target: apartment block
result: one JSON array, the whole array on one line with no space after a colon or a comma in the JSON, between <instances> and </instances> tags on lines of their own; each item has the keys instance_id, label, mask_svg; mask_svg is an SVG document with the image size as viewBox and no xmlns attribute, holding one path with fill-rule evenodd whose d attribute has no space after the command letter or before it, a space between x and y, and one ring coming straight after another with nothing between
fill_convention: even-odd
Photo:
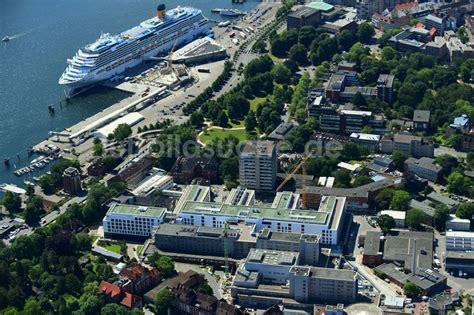
<instances>
[{"instance_id":1,"label":"apartment block","mask_svg":"<svg viewBox=\"0 0 474 315\"><path fill-rule=\"evenodd\" d=\"M434 157L434 144L432 139L426 137L414 136L410 134L406 134L398 133L399 134L387 135L383 136L380 143L380 149L382 153L392 154L394 150L398 150L402 152L407 156L420 157Z\"/></svg>"},{"instance_id":2,"label":"apartment block","mask_svg":"<svg viewBox=\"0 0 474 315\"><path fill-rule=\"evenodd\" d=\"M437 165L436 164L434 159L425 157L418 158L420 159L412 158L408 158L405 162L404 167L405 165L405 172L413 174L433 182L439 181L441 176L442 167Z\"/></svg>"},{"instance_id":3,"label":"apartment block","mask_svg":"<svg viewBox=\"0 0 474 315\"><path fill-rule=\"evenodd\" d=\"M277 156L274 143L270 141L247 141L242 149L240 153L240 160L239 167L240 183L242 187L253 189L258 192L267 191L272 191L274 188L276 180L277 168Z\"/></svg>"}]
</instances>

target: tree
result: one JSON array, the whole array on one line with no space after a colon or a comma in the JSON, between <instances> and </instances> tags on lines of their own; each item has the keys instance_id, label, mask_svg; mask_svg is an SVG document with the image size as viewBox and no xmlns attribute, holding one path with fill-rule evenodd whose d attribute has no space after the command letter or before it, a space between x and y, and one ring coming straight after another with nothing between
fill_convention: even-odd
<instances>
[{"instance_id":1,"label":"tree","mask_svg":"<svg viewBox=\"0 0 474 315\"><path fill-rule=\"evenodd\" d=\"M125 123L121 123L123 124L119 124L113 132L113 138L117 141L122 141L127 138L132 134L132 131L131 126Z\"/></svg>"},{"instance_id":2,"label":"tree","mask_svg":"<svg viewBox=\"0 0 474 315\"><path fill-rule=\"evenodd\" d=\"M158 293L155 300L155 306L156 314L159 315L166 315L168 314L168 310L172 304L175 298L171 291L167 288L165 288L158 292Z\"/></svg>"},{"instance_id":3,"label":"tree","mask_svg":"<svg viewBox=\"0 0 474 315\"><path fill-rule=\"evenodd\" d=\"M409 208L409 204L412 198L408 192L401 190L396 190L394 194L391 201L390 206L391 209L402 210L406 210Z\"/></svg>"},{"instance_id":4,"label":"tree","mask_svg":"<svg viewBox=\"0 0 474 315\"><path fill-rule=\"evenodd\" d=\"M383 190L376 196L375 201L376 209L379 210L385 210L389 208L394 194L396 190L389 188L387 188Z\"/></svg>"},{"instance_id":5,"label":"tree","mask_svg":"<svg viewBox=\"0 0 474 315\"><path fill-rule=\"evenodd\" d=\"M458 207L457 211L456 212L456 216L460 218L465 219L473 220L474 218L474 203L470 202L464 202L466 203L461 203Z\"/></svg>"},{"instance_id":6,"label":"tree","mask_svg":"<svg viewBox=\"0 0 474 315\"><path fill-rule=\"evenodd\" d=\"M421 293L421 289L416 285L413 283L409 281L408 281L404 284L403 289L403 291L406 296L410 298L414 298L418 297Z\"/></svg>"},{"instance_id":7,"label":"tree","mask_svg":"<svg viewBox=\"0 0 474 315\"><path fill-rule=\"evenodd\" d=\"M19 195L15 193L8 191L6 191L1 201L1 204L11 213L21 212L21 199Z\"/></svg>"},{"instance_id":8,"label":"tree","mask_svg":"<svg viewBox=\"0 0 474 315\"><path fill-rule=\"evenodd\" d=\"M43 206L43 201L41 197L37 196L33 196L28 199L26 207L24 213L24 217L25 221L29 224L38 222L41 215L44 211Z\"/></svg>"},{"instance_id":9,"label":"tree","mask_svg":"<svg viewBox=\"0 0 474 315\"><path fill-rule=\"evenodd\" d=\"M452 193L461 194L466 194L469 190L471 185L471 181L468 177L463 175L461 172L457 171L453 171L447 178L447 190Z\"/></svg>"},{"instance_id":10,"label":"tree","mask_svg":"<svg viewBox=\"0 0 474 315\"><path fill-rule=\"evenodd\" d=\"M403 170L405 160L409 157L402 151L398 150L393 150L392 157L392 159L396 168L399 170Z\"/></svg>"},{"instance_id":11,"label":"tree","mask_svg":"<svg viewBox=\"0 0 474 315\"><path fill-rule=\"evenodd\" d=\"M357 31L357 36L360 42L364 44L369 44L372 40L372 38L375 34L374 27L370 24L366 22L359 24Z\"/></svg>"},{"instance_id":12,"label":"tree","mask_svg":"<svg viewBox=\"0 0 474 315\"><path fill-rule=\"evenodd\" d=\"M345 188L350 188L351 186L351 175L349 170L343 169L339 169L339 170L335 172L335 177L336 187Z\"/></svg>"},{"instance_id":13,"label":"tree","mask_svg":"<svg viewBox=\"0 0 474 315\"><path fill-rule=\"evenodd\" d=\"M233 156L235 157L230 157L225 159L220 163L219 170L220 175L223 180L229 180L233 181L237 179L239 170L239 161L238 157Z\"/></svg>"},{"instance_id":14,"label":"tree","mask_svg":"<svg viewBox=\"0 0 474 315\"><path fill-rule=\"evenodd\" d=\"M466 161L467 165L470 169L474 168L474 152L470 152L467 154Z\"/></svg>"},{"instance_id":15,"label":"tree","mask_svg":"<svg viewBox=\"0 0 474 315\"><path fill-rule=\"evenodd\" d=\"M207 283L203 283L197 290L198 292L209 295L214 295L212 287Z\"/></svg>"},{"instance_id":16,"label":"tree","mask_svg":"<svg viewBox=\"0 0 474 315\"><path fill-rule=\"evenodd\" d=\"M198 127L198 128L202 126L204 122L204 118L202 113L199 111L200 112L195 112L191 114L190 118L190 122L193 126Z\"/></svg>"},{"instance_id":17,"label":"tree","mask_svg":"<svg viewBox=\"0 0 474 315\"><path fill-rule=\"evenodd\" d=\"M41 314L43 313L39 304L33 297L31 297L26 301L22 314L27 315L36 315Z\"/></svg>"},{"instance_id":18,"label":"tree","mask_svg":"<svg viewBox=\"0 0 474 315\"><path fill-rule=\"evenodd\" d=\"M244 121L245 125L246 131L249 132L253 131L257 126L257 121L255 115L255 113L251 110L250 110Z\"/></svg>"},{"instance_id":19,"label":"tree","mask_svg":"<svg viewBox=\"0 0 474 315\"><path fill-rule=\"evenodd\" d=\"M368 176L366 175L359 175L354 179L353 186L356 187L357 187L368 184L374 181Z\"/></svg>"},{"instance_id":20,"label":"tree","mask_svg":"<svg viewBox=\"0 0 474 315\"><path fill-rule=\"evenodd\" d=\"M228 125L228 121L229 121L228 117L224 111L220 112L217 118L217 122L219 126L223 127L227 127Z\"/></svg>"},{"instance_id":21,"label":"tree","mask_svg":"<svg viewBox=\"0 0 474 315\"><path fill-rule=\"evenodd\" d=\"M280 84L285 84L290 83L291 76L291 72L289 68L283 64L282 63L278 63L273 66L273 67L271 71L274 81Z\"/></svg>"},{"instance_id":22,"label":"tree","mask_svg":"<svg viewBox=\"0 0 474 315\"><path fill-rule=\"evenodd\" d=\"M426 222L426 214L422 211L418 209L413 208L408 211L406 215L406 221L407 225L415 229L420 229L422 224L422 223Z\"/></svg>"},{"instance_id":23,"label":"tree","mask_svg":"<svg viewBox=\"0 0 474 315\"><path fill-rule=\"evenodd\" d=\"M100 140L101 139L96 138L95 140L94 138L93 151L93 155L96 156L102 156L104 150L103 149L103 145ZM98 140L98 142L95 141Z\"/></svg>"},{"instance_id":24,"label":"tree","mask_svg":"<svg viewBox=\"0 0 474 315\"><path fill-rule=\"evenodd\" d=\"M162 256L157 260L156 265L156 266L160 271L161 275L165 278L167 278L171 276L174 272L174 263L172 259L170 257L166 256Z\"/></svg>"},{"instance_id":25,"label":"tree","mask_svg":"<svg viewBox=\"0 0 474 315\"><path fill-rule=\"evenodd\" d=\"M440 231L444 230L446 225L446 221L448 220L449 216L449 210L447 206L443 204L437 204L435 208L435 212L433 218L435 227Z\"/></svg>"},{"instance_id":26,"label":"tree","mask_svg":"<svg viewBox=\"0 0 474 315\"><path fill-rule=\"evenodd\" d=\"M347 51L351 48L354 43L355 39L353 35L350 31L346 30L344 30L337 36L337 40L339 48L342 51Z\"/></svg>"},{"instance_id":27,"label":"tree","mask_svg":"<svg viewBox=\"0 0 474 315\"><path fill-rule=\"evenodd\" d=\"M353 104L358 108L367 108L367 102L366 100L360 92L357 92L354 96L352 100Z\"/></svg>"},{"instance_id":28,"label":"tree","mask_svg":"<svg viewBox=\"0 0 474 315\"><path fill-rule=\"evenodd\" d=\"M377 218L377 223L381 229L384 233L387 233L396 226L396 224L394 218L388 215L385 214L378 217Z\"/></svg>"},{"instance_id":29,"label":"tree","mask_svg":"<svg viewBox=\"0 0 474 315\"><path fill-rule=\"evenodd\" d=\"M106 304L101 310L100 314L103 315L128 315L129 313L129 311L122 306L112 303L108 303L110 304Z\"/></svg>"},{"instance_id":30,"label":"tree","mask_svg":"<svg viewBox=\"0 0 474 315\"><path fill-rule=\"evenodd\" d=\"M306 25L302 27L301 27L299 31L298 39L299 43L304 45L307 48L309 48L314 39L316 35L317 30L311 25Z\"/></svg>"},{"instance_id":31,"label":"tree","mask_svg":"<svg viewBox=\"0 0 474 315\"><path fill-rule=\"evenodd\" d=\"M308 51L306 47L302 44L297 44L293 46L292 46L289 51L289 58L296 62L299 66L304 65L308 63Z\"/></svg>"}]
</instances>

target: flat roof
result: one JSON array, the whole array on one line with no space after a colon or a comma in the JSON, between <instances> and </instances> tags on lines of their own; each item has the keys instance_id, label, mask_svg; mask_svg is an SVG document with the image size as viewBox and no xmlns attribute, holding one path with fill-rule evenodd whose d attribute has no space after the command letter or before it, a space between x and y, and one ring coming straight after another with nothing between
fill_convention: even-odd
<instances>
[{"instance_id":1,"label":"flat roof","mask_svg":"<svg viewBox=\"0 0 474 315\"><path fill-rule=\"evenodd\" d=\"M201 202L187 201L180 213L205 213L220 216L227 216L245 218L262 218L262 217L275 219L288 220L300 220L312 222L319 224L325 224L330 214L323 212L311 210L307 210L276 208L256 206L234 205L229 205L211 202Z\"/></svg>"},{"instance_id":2,"label":"flat roof","mask_svg":"<svg viewBox=\"0 0 474 315\"><path fill-rule=\"evenodd\" d=\"M260 263L268 265L294 265L298 263L299 257L299 252L281 251L262 249L251 248L249 252L245 261L247 263Z\"/></svg>"},{"instance_id":3,"label":"flat roof","mask_svg":"<svg viewBox=\"0 0 474 315\"><path fill-rule=\"evenodd\" d=\"M446 233L446 237L455 237L470 238L474 238L474 232L462 231L447 231Z\"/></svg>"},{"instance_id":4,"label":"flat roof","mask_svg":"<svg viewBox=\"0 0 474 315\"><path fill-rule=\"evenodd\" d=\"M433 233L427 232L412 232L400 231L398 235L387 235L384 247L383 259L390 261L399 261L404 262L405 268L411 270L414 262L418 269L427 269L432 267L433 257ZM416 257L413 256L413 253L417 253Z\"/></svg>"},{"instance_id":5,"label":"flat roof","mask_svg":"<svg viewBox=\"0 0 474 315\"><path fill-rule=\"evenodd\" d=\"M328 12L334 9L334 6L325 2L321 1L312 1L314 2L307 3L306 6L307 7L317 10L323 11L324 12Z\"/></svg>"},{"instance_id":6,"label":"flat roof","mask_svg":"<svg viewBox=\"0 0 474 315\"><path fill-rule=\"evenodd\" d=\"M121 124L127 124L130 126L132 126L144 119L143 115L137 112L133 112L117 119L94 132L95 135L106 137L114 132L115 129Z\"/></svg>"},{"instance_id":7,"label":"flat roof","mask_svg":"<svg viewBox=\"0 0 474 315\"><path fill-rule=\"evenodd\" d=\"M386 210L384 210L379 213L382 215L388 215L395 219L401 220L405 220L406 214L406 212L404 211Z\"/></svg>"},{"instance_id":8,"label":"flat roof","mask_svg":"<svg viewBox=\"0 0 474 315\"><path fill-rule=\"evenodd\" d=\"M107 215L112 214L118 214L138 216L161 217L163 216L166 211L166 208L153 207L133 205L123 204L114 203L110 208L107 213Z\"/></svg>"},{"instance_id":9,"label":"flat roof","mask_svg":"<svg viewBox=\"0 0 474 315\"><path fill-rule=\"evenodd\" d=\"M360 164L351 164L344 162L340 162L336 165L340 168L343 168L348 170L350 171L354 171L358 170L361 166Z\"/></svg>"},{"instance_id":10,"label":"flat roof","mask_svg":"<svg viewBox=\"0 0 474 315\"><path fill-rule=\"evenodd\" d=\"M368 231L365 236L364 245L364 255L371 255L369 256L378 255L380 252L380 245L381 241L380 236L380 232L376 231Z\"/></svg>"},{"instance_id":11,"label":"flat roof","mask_svg":"<svg viewBox=\"0 0 474 315\"><path fill-rule=\"evenodd\" d=\"M424 122L428 123L430 119L430 111L428 110L415 110L413 116L413 121Z\"/></svg>"}]
</instances>

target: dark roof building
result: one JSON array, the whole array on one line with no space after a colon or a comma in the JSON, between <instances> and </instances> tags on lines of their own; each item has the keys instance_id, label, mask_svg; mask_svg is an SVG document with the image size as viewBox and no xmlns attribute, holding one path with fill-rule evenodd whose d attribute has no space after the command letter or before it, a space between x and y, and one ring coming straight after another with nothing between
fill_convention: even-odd
<instances>
[{"instance_id":1,"label":"dark roof building","mask_svg":"<svg viewBox=\"0 0 474 315\"><path fill-rule=\"evenodd\" d=\"M415 110L413 116L413 125L415 130L426 130L429 128L430 120L430 111L428 110Z\"/></svg>"},{"instance_id":2,"label":"dark roof building","mask_svg":"<svg viewBox=\"0 0 474 315\"><path fill-rule=\"evenodd\" d=\"M320 24L321 20L321 11L308 7L302 7L288 14L287 19L287 29L300 28L307 25L316 26Z\"/></svg>"},{"instance_id":3,"label":"dark roof building","mask_svg":"<svg viewBox=\"0 0 474 315\"><path fill-rule=\"evenodd\" d=\"M298 128L298 123L297 123L293 121L291 122L284 122L282 123L274 130L267 136L267 139L272 140L286 140L290 134L290 133L294 131L297 126Z\"/></svg>"},{"instance_id":4,"label":"dark roof building","mask_svg":"<svg viewBox=\"0 0 474 315\"><path fill-rule=\"evenodd\" d=\"M213 158L199 157L188 157L180 156L176 161L171 170L172 175L175 182L179 184L189 184L196 178L203 178L208 180L212 183L218 179L218 170L219 166L217 160Z\"/></svg>"}]
</instances>

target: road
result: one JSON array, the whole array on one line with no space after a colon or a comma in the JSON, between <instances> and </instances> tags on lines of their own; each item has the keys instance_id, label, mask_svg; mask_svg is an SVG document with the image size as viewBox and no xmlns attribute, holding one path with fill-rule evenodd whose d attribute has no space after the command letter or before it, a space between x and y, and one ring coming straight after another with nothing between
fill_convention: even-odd
<instances>
[{"instance_id":1,"label":"road","mask_svg":"<svg viewBox=\"0 0 474 315\"><path fill-rule=\"evenodd\" d=\"M388 284L383 280L379 278L372 273L369 268L356 261L347 261L352 267L356 267L357 268L357 272L370 282L381 294L396 296L398 295L394 289Z\"/></svg>"}]
</instances>

